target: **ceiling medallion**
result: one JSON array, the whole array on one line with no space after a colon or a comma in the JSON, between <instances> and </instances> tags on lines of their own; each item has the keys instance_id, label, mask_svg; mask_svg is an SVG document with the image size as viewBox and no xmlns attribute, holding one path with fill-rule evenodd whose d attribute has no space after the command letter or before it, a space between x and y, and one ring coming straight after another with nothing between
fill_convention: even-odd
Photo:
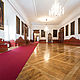
<instances>
[{"instance_id":1,"label":"ceiling medallion","mask_svg":"<svg viewBox=\"0 0 80 80\"><path fill-rule=\"evenodd\" d=\"M53 20L54 20L54 19L50 17L45 16L43 17L38 18L39 21L43 22L49 22ZM46 20L47 18L47 21Z\"/></svg>"}]
</instances>

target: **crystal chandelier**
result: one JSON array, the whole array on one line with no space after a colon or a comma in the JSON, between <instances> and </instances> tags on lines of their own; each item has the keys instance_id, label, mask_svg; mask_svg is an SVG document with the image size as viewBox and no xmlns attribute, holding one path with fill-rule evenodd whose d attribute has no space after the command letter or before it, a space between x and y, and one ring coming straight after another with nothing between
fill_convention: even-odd
<instances>
[{"instance_id":1,"label":"crystal chandelier","mask_svg":"<svg viewBox=\"0 0 80 80\"><path fill-rule=\"evenodd\" d=\"M49 16L62 16L60 15L64 14L64 7L61 6L59 2L55 2L55 5L54 3L49 11Z\"/></svg>"}]
</instances>

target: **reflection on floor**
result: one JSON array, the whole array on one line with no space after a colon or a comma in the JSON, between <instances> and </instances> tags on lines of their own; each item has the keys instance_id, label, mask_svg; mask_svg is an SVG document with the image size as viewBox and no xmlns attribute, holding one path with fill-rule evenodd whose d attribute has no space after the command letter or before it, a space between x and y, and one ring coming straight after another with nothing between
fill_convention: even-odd
<instances>
[{"instance_id":1,"label":"reflection on floor","mask_svg":"<svg viewBox=\"0 0 80 80\"><path fill-rule=\"evenodd\" d=\"M78 46L74 46L59 44L47 44L45 43L41 44L42 43L38 44L32 55L29 59L27 63L25 65L17 78L17 80L80 80L80 47Z\"/></svg>"}]
</instances>

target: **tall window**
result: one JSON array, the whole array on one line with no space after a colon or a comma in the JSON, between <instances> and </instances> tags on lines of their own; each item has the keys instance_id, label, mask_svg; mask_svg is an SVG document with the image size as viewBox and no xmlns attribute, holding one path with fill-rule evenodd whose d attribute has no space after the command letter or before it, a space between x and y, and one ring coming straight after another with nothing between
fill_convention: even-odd
<instances>
[{"instance_id":1,"label":"tall window","mask_svg":"<svg viewBox=\"0 0 80 80\"><path fill-rule=\"evenodd\" d=\"M66 25L66 36L68 36L68 26L70 25Z\"/></svg>"},{"instance_id":2,"label":"tall window","mask_svg":"<svg viewBox=\"0 0 80 80\"><path fill-rule=\"evenodd\" d=\"M57 30L53 30L53 37L57 37Z\"/></svg>"},{"instance_id":3,"label":"tall window","mask_svg":"<svg viewBox=\"0 0 80 80\"><path fill-rule=\"evenodd\" d=\"M80 35L80 18L78 18L78 32Z\"/></svg>"},{"instance_id":4,"label":"tall window","mask_svg":"<svg viewBox=\"0 0 80 80\"><path fill-rule=\"evenodd\" d=\"M20 34L20 20L16 15L16 33L19 34Z\"/></svg>"},{"instance_id":5,"label":"tall window","mask_svg":"<svg viewBox=\"0 0 80 80\"><path fill-rule=\"evenodd\" d=\"M74 35L75 33L75 22L74 20L71 24L71 35Z\"/></svg>"}]
</instances>

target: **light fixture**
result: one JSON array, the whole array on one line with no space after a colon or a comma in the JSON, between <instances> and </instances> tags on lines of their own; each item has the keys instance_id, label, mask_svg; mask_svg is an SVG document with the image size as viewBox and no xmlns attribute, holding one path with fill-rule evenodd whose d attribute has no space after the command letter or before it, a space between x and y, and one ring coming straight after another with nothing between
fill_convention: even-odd
<instances>
[{"instance_id":1,"label":"light fixture","mask_svg":"<svg viewBox=\"0 0 80 80\"><path fill-rule=\"evenodd\" d=\"M43 16L45 17L41 17L37 19L42 22L46 22L46 18L48 23L49 22L55 19L52 18L47 16Z\"/></svg>"},{"instance_id":2,"label":"light fixture","mask_svg":"<svg viewBox=\"0 0 80 80\"><path fill-rule=\"evenodd\" d=\"M62 16L60 15L64 14L64 7L61 6L60 3L55 1L55 3L54 3L49 11L49 16Z\"/></svg>"}]
</instances>

